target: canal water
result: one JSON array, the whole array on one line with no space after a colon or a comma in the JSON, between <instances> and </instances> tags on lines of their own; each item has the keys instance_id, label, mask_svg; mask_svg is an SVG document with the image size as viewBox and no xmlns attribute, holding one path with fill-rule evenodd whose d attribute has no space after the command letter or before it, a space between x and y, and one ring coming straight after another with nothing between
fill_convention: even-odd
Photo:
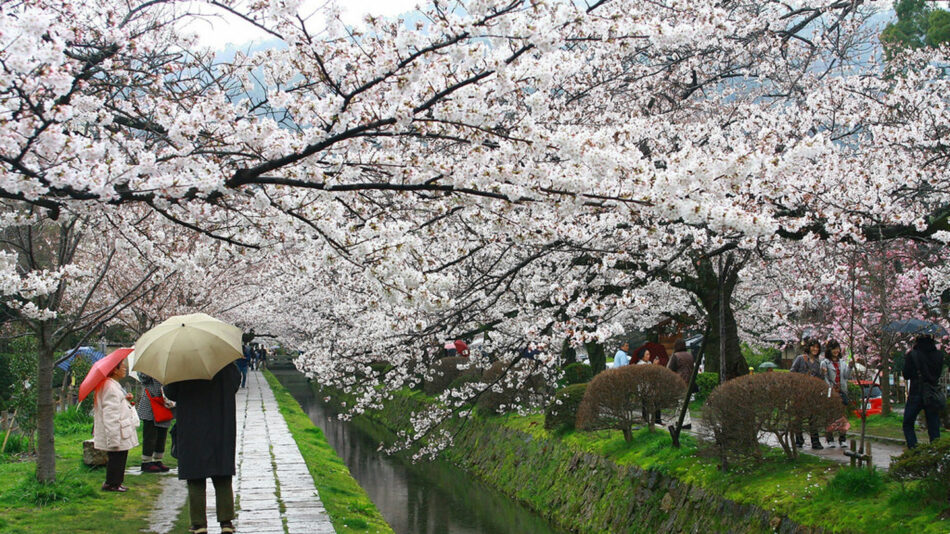
<instances>
[{"instance_id":1,"label":"canal water","mask_svg":"<svg viewBox=\"0 0 950 534\"><path fill-rule=\"evenodd\" d=\"M331 445L343 460L359 484L364 488L383 516L397 534L561 534L543 519L449 463L442 461L412 463L398 456L389 456L377 450L379 443L353 423L338 420L323 403L316 398L304 376L295 370L274 370L274 374L298 401L315 425L322 429Z\"/></svg>"}]
</instances>

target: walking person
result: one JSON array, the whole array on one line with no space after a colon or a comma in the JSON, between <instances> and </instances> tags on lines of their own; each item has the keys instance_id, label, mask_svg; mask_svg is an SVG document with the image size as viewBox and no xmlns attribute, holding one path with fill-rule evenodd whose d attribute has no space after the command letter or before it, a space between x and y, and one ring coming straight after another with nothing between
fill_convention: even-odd
<instances>
[{"instance_id":1,"label":"walking person","mask_svg":"<svg viewBox=\"0 0 950 534\"><path fill-rule=\"evenodd\" d=\"M819 359L819 355L821 351L821 345L817 338L806 339L804 346L804 352L795 359L790 369L791 372L800 373L819 378L822 377ZM825 448L821 445L817 429L812 421L805 422L809 428L812 449L819 450ZM796 432L796 446L800 448L804 446L804 439L802 431Z\"/></svg>"},{"instance_id":2,"label":"walking person","mask_svg":"<svg viewBox=\"0 0 950 534\"><path fill-rule=\"evenodd\" d=\"M612 368L617 368L628 365L630 364L629 351L629 344L627 341L623 341L615 355L613 363Z\"/></svg>"},{"instance_id":3,"label":"walking person","mask_svg":"<svg viewBox=\"0 0 950 534\"><path fill-rule=\"evenodd\" d=\"M267 350L260 346L257 353L259 362L258 366L260 370L266 369L267 357Z\"/></svg>"},{"instance_id":4,"label":"walking person","mask_svg":"<svg viewBox=\"0 0 950 534\"><path fill-rule=\"evenodd\" d=\"M822 376L830 390L829 394L837 394L846 408L849 402L847 383L851 376L850 367L842 360L840 343L833 339L826 343L825 356L820 362ZM826 431L826 439L829 448L836 447L833 434L835 430L839 433L838 442L842 448L846 444L846 433L849 427L846 415L832 424Z\"/></svg>"},{"instance_id":5,"label":"walking person","mask_svg":"<svg viewBox=\"0 0 950 534\"><path fill-rule=\"evenodd\" d=\"M940 411L945 407L945 398L941 401L934 393L940 386L939 381L944 361L944 353L936 348L933 336L921 335L916 338L914 346L904 358L903 377L911 382L904 413L902 427L907 446L912 449L917 446L917 438L914 425L920 411L924 411L929 439L931 443L940 438Z\"/></svg>"},{"instance_id":6,"label":"walking person","mask_svg":"<svg viewBox=\"0 0 950 534\"><path fill-rule=\"evenodd\" d=\"M667 368L677 373L687 387L688 388L694 365L694 356L688 351L684 339L678 339L674 345L674 352L667 365ZM691 416L687 408L683 422L683 429L691 429ZM688 406L691 398L692 392L687 390L685 401Z\"/></svg>"},{"instance_id":7,"label":"walking person","mask_svg":"<svg viewBox=\"0 0 950 534\"><path fill-rule=\"evenodd\" d=\"M147 473L157 473L170 471L162 461L164 455L168 430L172 422L171 414L168 410L170 402L165 399L163 392L162 384L153 378L143 373L139 373L139 380L143 387L143 392L136 405L137 414L142 423L142 444L141 471ZM158 404L165 409L157 416L153 404Z\"/></svg>"},{"instance_id":8,"label":"walking person","mask_svg":"<svg viewBox=\"0 0 950 534\"><path fill-rule=\"evenodd\" d=\"M253 353L249 350L249 346L245 344L242 357L236 360L236 364L241 374L241 380L240 387L245 389L246 384L248 369L252 364L253 360Z\"/></svg>"},{"instance_id":9,"label":"walking person","mask_svg":"<svg viewBox=\"0 0 950 534\"><path fill-rule=\"evenodd\" d=\"M187 481L190 521L191 525L189 532L199 534L207 532L206 502L206 479L210 477L215 489L217 519L220 524L222 533L233 533L234 505L232 478L235 472L236 430L236 414L235 395L240 386L241 374L236 364L232 362L217 372L211 380L188 380L165 385L165 395L177 403L177 432L178 478Z\"/></svg>"},{"instance_id":10,"label":"walking person","mask_svg":"<svg viewBox=\"0 0 950 534\"><path fill-rule=\"evenodd\" d=\"M128 451L138 445L137 428L140 422L132 403L132 395L126 392L118 381L128 375L128 363L124 358L95 389L93 413L94 419L94 448L107 452L106 478L101 490L113 492L126 492L128 488L123 485Z\"/></svg>"}]
</instances>

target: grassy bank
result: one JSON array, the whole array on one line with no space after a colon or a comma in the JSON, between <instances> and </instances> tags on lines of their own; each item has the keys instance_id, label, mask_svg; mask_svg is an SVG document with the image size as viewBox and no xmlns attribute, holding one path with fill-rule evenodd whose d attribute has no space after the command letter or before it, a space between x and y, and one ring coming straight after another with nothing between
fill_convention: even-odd
<instances>
[{"instance_id":1,"label":"grassy bank","mask_svg":"<svg viewBox=\"0 0 950 534\"><path fill-rule=\"evenodd\" d=\"M104 468L92 469L82 464L82 441L91 437L92 427L91 419L77 416L75 410L57 414L55 426L56 430L57 482L51 485L41 485L35 482L35 462L30 457L21 455L5 455L0 458L0 532L11 534L66 532L74 533L139 532L148 528L147 520L152 505L160 492L160 475L127 476L125 484L130 490L125 494L103 492L99 489L105 478ZM138 466L141 447L130 450L128 466ZM173 466L177 463L172 458L165 458L166 464Z\"/></svg>"},{"instance_id":2,"label":"grassy bank","mask_svg":"<svg viewBox=\"0 0 950 534\"><path fill-rule=\"evenodd\" d=\"M589 433L573 431L556 437L543 428L543 415L492 418L494 423L529 434L537 439L558 441L575 451L593 453L620 465L633 465L646 470L654 470L720 495L737 503L754 505L787 517L798 524L817 527L833 532L950 533L950 520L939 518L945 504L927 497L917 483L901 484L887 479L885 474L852 469L819 458L803 455L794 461L787 460L776 449L768 450L762 459L735 466L725 474L718 469L718 460L691 439L686 440L679 450L671 448L669 433L641 430L635 433L633 442L627 444L617 430Z\"/></svg>"},{"instance_id":3,"label":"grassy bank","mask_svg":"<svg viewBox=\"0 0 950 534\"><path fill-rule=\"evenodd\" d=\"M280 410L306 462L322 501L330 517L336 532L341 534L356 533L392 533L392 530L382 517L366 493L352 477L346 466L327 441L322 431L313 424L290 393L282 386L270 371L264 371L265 376L274 393Z\"/></svg>"},{"instance_id":4,"label":"grassy bank","mask_svg":"<svg viewBox=\"0 0 950 534\"><path fill-rule=\"evenodd\" d=\"M709 448L687 435L680 449L672 449L669 434L659 429L652 433L645 429L635 432L633 442L627 443L618 431L552 433L544 429L543 415L477 416L469 420L449 422L456 434L456 446L444 452L446 458L563 527L580 532L613 532L611 524L621 524L632 519L648 521L655 528L673 527L664 521L679 521L674 510L655 511L650 517L634 516L631 509L648 505L660 509L667 494L676 493L678 502L690 501L680 497L691 488L765 511L768 525L751 526L748 532L771 531L786 518L799 526L822 529L829 532L924 533L950 533L950 520L940 518L945 504L927 496L918 483L901 484L876 471L853 470L836 463L805 455L789 462L777 449L765 449L762 458L735 465L727 472L719 471L719 460ZM373 418L393 430L407 429L406 415L432 401L419 392L404 392L389 402L385 410ZM653 472L670 478L688 489L650 488L647 494L635 492L629 500L619 496L630 488L630 480L651 479ZM583 475L573 479L571 471L586 454L605 460L604 466L586 463ZM723 525L722 529L733 532L735 525ZM600 492L606 487L612 488L601 497ZM640 469L639 475L625 467ZM626 506L616 503L621 498Z\"/></svg>"},{"instance_id":5,"label":"grassy bank","mask_svg":"<svg viewBox=\"0 0 950 534\"><path fill-rule=\"evenodd\" d=\"M868 436L904 440L902 427L903 421L903 414L892 413L886 416L880 414L868 416L867 423L866 432ZM860 435L861 427L861 421L859 417L849 414L849 422L851 426L849 434ZM918 430L918 437L926 437L926 430L922 431Z\"/></svg>"}]
</instances>

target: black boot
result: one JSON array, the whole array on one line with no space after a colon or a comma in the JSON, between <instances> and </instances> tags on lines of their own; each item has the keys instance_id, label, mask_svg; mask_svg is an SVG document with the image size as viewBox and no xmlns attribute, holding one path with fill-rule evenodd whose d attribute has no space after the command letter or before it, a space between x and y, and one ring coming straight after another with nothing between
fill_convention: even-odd
<instances>
[{"instance_id":1,"label":"black boot","mask_svg":"<svg viewBox=\"0 0 950 534\"><path fill-rule=\"evenodd\" d=\"M820 440L814 439L813 439L811 443L811 448L814 450L821 450L825 448L821 445Z\"/></svg>"}]
</instances>

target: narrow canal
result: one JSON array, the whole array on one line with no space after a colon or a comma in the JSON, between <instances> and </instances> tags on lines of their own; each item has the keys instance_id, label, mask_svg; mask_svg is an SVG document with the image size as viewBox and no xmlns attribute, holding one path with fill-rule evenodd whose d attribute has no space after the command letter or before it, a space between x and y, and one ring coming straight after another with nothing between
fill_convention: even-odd
<instances>
[{"instance_id":1,"label":"narrow canal","mask_svg":"<svg viewBox=\"0 0 950 534\"><path fill-rule=\"evenodd\" d=\"M274 374L298 401L315 425L322 429L331 445L343 460L359 484L364 488L383 516L397 534L556 534L561 532L552 528L546 521L447 462L441 461L412 463L397 456L388 456L377 450L379 443L354 424L338 420L314 395L305 377L295 370L274 370Z\"/></svg>"}]
</instances>

